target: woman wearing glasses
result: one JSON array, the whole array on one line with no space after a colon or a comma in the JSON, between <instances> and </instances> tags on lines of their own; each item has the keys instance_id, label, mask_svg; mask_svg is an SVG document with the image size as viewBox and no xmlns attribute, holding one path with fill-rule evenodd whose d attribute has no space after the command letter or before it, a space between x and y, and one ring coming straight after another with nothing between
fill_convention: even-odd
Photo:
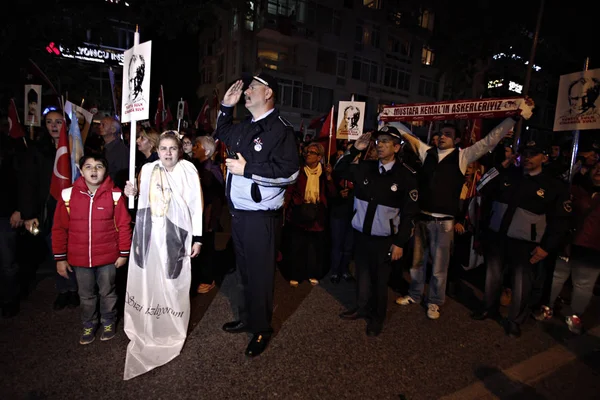
<instances>
[{"instance_id":1,"label":"woman wearing glasses","mask_svg":"<svg viewBox=\"0 0 600 400\"><path fill-rule=\"evenodd\" d=\"M292 185L288 186L286 197L286 226L284 238L284 251L287 255L285 264L289 270L282 272L289 278L291 287L296 287L302 281L308 279L312 285L317 285L319 281L327 272L324 267L327 250L328 236L326 232L328 217L328 198L335 196L336 190L331 174L332 170L331 165L322 165L325 149L320 143L311 143L303 150L304 167L300 169L298 180Z\"/></svg>"}]
</instances>

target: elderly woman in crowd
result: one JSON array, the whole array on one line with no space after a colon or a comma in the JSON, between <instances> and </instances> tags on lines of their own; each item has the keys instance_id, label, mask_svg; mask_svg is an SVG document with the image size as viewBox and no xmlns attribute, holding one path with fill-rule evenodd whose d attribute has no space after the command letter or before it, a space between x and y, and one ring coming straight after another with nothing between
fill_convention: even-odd
<instances>
[{"instance_id":1,"label":"elderly woman in crowd","mask_svg":"<svg viewBox=\"0 0 600 400\"><path fill-rule=\"evenodd\" d=\"M129 379L169 362L181 352L186 336L190 313L189 291L191 280L191 259L200 254L202 230L202 194L198 172L192 163L181 159L182 146L177 132L167 131L160 135L158 147L158 160L144 165L140 174L138 205L129 266L125 313L125 331L130 340L126 358L124 378ZM128 196L135 196L138 192L132 182L127 182L124 193Z\"/></svg>"},{"instance_id":2,"label":"elderly woman in crowd","mask_svg":"<svg viewBox=\"0 0 600 400\"><path fill-rule=\"evenodd\" d=\"M286 227L284 237L284 255L288 271L282 271L290 278L290 285L295 287L303 280L308 279L312 285L317 285L320 279L328 272L325 268L326 262L328 237L326 233L326 227L328 220L328 198L336 195L336 189L331 175L332 169L331 165L323 166L324 148L320 143L311 143L305 147L303 154L304 158L304 167L300 169L298 180L292 185L288 186L286 197Z\"/></svg>"}]
</instances>

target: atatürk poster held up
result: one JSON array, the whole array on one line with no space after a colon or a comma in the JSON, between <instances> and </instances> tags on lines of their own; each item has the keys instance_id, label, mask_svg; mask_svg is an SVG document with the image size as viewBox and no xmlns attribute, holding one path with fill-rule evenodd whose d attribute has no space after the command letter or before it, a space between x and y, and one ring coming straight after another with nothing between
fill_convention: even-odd
<instances>
[{"instance_id":1,"label":"atat\u00fcrk poster held up","mask_svg":"<svg viewBox=\"0 0 600 400\"><path fill-rule=\"evenodd\" d=\"M122 122L126 122L144 120L149 118L150 75L151 55L151 41L149 41L135 46L124 53L123 76L122 103L122 109L121 114L122 118Z\"/></svg>"}]
</instances>

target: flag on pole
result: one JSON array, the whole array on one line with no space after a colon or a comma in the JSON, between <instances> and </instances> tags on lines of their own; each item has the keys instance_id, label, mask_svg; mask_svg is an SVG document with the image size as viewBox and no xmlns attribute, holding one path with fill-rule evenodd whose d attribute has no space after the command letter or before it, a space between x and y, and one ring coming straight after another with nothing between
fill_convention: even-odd
<instances>
[{"instance_id":1,"label":"flag on pole","mask_svg":"<svg viewBox=\"0 0 600 400\"><path fill-rule=\"evenodd\" d=\"M210 126L210 130L207 130L211 132L216 129L217 123L218 112L220 107L219 106L219 92L218 88L214 88L213 91L213 96L212 107L210 107L209 122Z\"/></svg>"},{"instance_id":2,"label":"flag on pole","mask_svg":"<svg viewBox=\"0 0 600 400\"><path fill-rule=\"evenodd\" d=\"M69 147L69 143L66 128L66 123L63 123L60 133L59 140L54 163L53 172L50 185L50 193L56 200L60 199L62 190L71 186L71 181L72 177L71 170L71 161Z\"/></svg>"},{"instance_id":3,"label":"flag on pole","mask_svg":"<svg viewBox=\"0 0 600 400\"><path fill-rule=\"evenodd\" d=\"M212 126L210 122L210 108L209 104L208 99L206 99L202 108L198 115L198 116L195 122L196 129L202 129L206 132L212 132L213 130Z\"/></svg>"},{"instance_id":4,"label":"flag on pole","mask_svg":"<svg viewBox=\"0 0 600 400\"><path fill-rule=\"evenodd\" d=\"M118 107L116 94L115 89L115 76L114 72L111 67L110 69L109 67L109 77L111 88L112 97L114 109L115 116L119 117L119 112L117 111L121 109Z\"/></svg>"},{"instance_id":5,"label":"flag on pole","mask_svg":"<svg viewBox=\"0 0 600 400\"><path fill-rule=\"evenodd\" d=\"M328 153L329 155L337 153L336 144L336 130L333 124L334 118L334 106L332 106L330 113L326 117L319 134L317 138L318 141L328 141Z\"/></svg>"},{"instance_id":6,"label":"flag on pole","mask_svg":"<svg viewBox=\"0 0 600 400\"><path fill-rule=\"evenodd\" d=\"M8 113L9 133L9 137L16 139L23 137L25 137L25 133L19 119L18 114L15 103L13 98L10 101Z\"/></svg>"},{"instance_id":7,"label":"flag on pole","mask_svg":"<svg viewBox=\"0 0 600 400\"><path fill-rule=\"evenodd\" d=\"M71 163L72 183L81 175L78 166L79 159L83 156L84 151L82 135L81 134L76 112L73 108L70 115L71 121L69 132L69 141L71 152Z\"/></svg>"},{"instance_id":8,"label":"flag on pole","mask_svg":"<svg viewBox=\"0 0 600 400\"><path fill-rule=\"evenodd\" d=\"M173 117L169 105L166 106L166 111L164 111L163 116L164 114L163 125L162 129L165 130L167 129L167 124L173 120Z\"/></svg>"},{"instance_id":9,"label":"flag on pole","mask_svg":"<svg viewBox=\"0 0 600 400\"><path fill-rule=\"evenodd\" d=\"M163 91L163 87L161 84L160 90L155 118L155 126L158 131L162 131L162 127L164 122L165 117L164 96Z\"/></svg>"}]
</instances>

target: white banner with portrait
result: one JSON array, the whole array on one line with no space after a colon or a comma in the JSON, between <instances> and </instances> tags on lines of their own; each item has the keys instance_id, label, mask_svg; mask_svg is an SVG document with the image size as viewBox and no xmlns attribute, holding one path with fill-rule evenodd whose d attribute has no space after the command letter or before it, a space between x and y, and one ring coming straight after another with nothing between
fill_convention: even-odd
<instances>
[{"instance_id":1,"label":"white banner with portrait","mask_svg":"<svg viewBox=\"0 0 600 400\"><path fill-rule=\"evenodd\" d=\"M347 101L340 101L338 108L336 139L343 139L356 140L362 135L364 123L365 109L365 102Z\"/></svg>"},{"instance_id":2,"label":"white banner with portrait","mask_svg":"<svg viewBox=\"0 0 600 400\"><path fill-rule=\"evenodd\" d=\"M24 125L31 126L39 127L41 120L41 114L42 90L41 85L25 85L25 94L24 121Z\"/></svg>"},{"instance_id":3,"label":"white banner with portrait","mask_svg":"<svg viewBox=\"0 0 600 400\"><path fill-rule=\"evenodd\" d=\"M599 108L600 104L600 69L591 70L573 73L561 76L559 86L557 104L555 114L554 126L553 131L600 129L600 112Z\"/></svg>"},{"instance_id":4,"label":"white banner with portrait","mask_svg":"<svg viewBox=\"0 0 600 400\"><path fill-rule=\"evenodd\" d=\"M144 120L149 118L150 90L151 41L149 41L135 46L124 53L123 76L121 118L121 122L126 122Z\"/></svg>"}]
</instances>

